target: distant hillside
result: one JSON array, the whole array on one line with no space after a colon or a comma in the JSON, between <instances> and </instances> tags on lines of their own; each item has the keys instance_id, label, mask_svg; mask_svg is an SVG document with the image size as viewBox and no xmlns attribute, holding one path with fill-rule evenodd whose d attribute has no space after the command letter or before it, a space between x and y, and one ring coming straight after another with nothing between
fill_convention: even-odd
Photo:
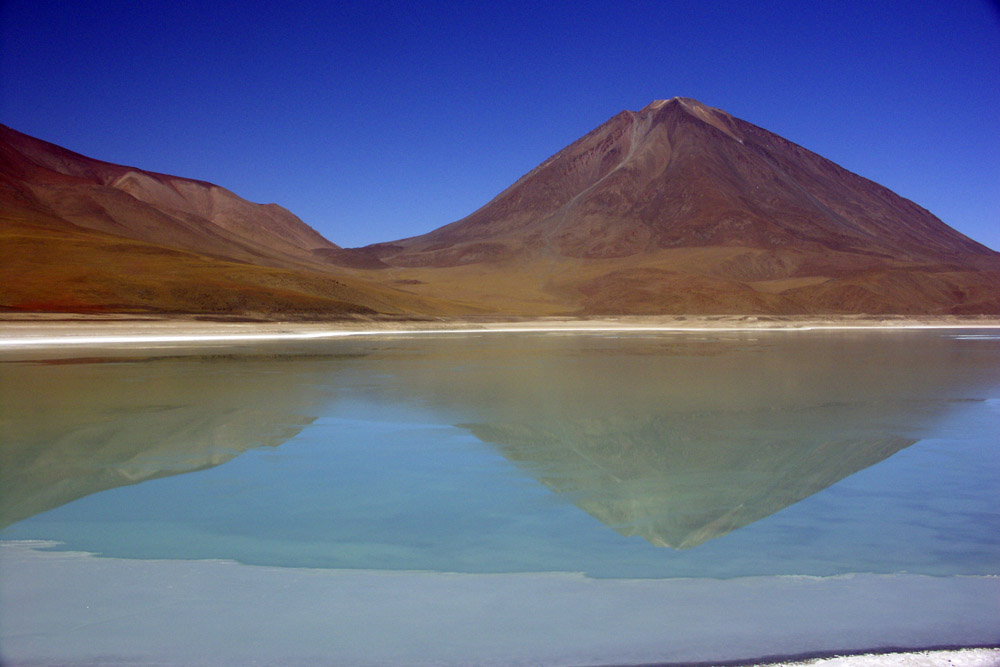
<instances>
[{"instance_id":1,"label":"distant hillside","mask_svg":"<svg viewBox=\"0 0 1000 667\"><path fill-rule=\"evenodd\" d=\"M95 312L175 312L217 314L292 314L315 316L354 314L407 314L436 311L437 305L401 291L373 283L327 263L342 251L288 211L274 204L257 205L213 184L98 161L0 126L0 257L0 309Z\"/></svg>"}]
</instances>

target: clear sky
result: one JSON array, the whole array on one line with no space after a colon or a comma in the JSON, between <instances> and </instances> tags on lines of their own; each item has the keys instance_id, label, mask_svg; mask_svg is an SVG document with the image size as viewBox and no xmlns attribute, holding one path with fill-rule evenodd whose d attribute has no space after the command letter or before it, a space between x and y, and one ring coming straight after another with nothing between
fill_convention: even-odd
<instances>
[{"instance_id":1,"label":"clear sky","mask_svg":"<svg viewBox=\"0 0 1000 667\"><path fill-rule=\"evenodd\" d=\"M1000 249L1000 10L994 0L795 1L431 2L252 2L4 0L0 5L0 123L96 158L217 183L252 201L282 204L336 243L350 247L423 233L471 213L541 161L623 109L639 109L655 98L693 97L781 135L921 204L945 222L995 249Z\"/></svg>"}]
</instances>

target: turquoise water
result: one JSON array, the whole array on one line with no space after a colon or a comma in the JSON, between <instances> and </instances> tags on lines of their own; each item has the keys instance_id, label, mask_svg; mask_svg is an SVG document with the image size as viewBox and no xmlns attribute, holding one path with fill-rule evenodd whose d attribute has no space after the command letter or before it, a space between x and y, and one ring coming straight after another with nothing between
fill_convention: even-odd
<instances>
[{"instance_id":1,"label":"turquoise water","mask_svg":"<svg viewBox=\"0 0 1000 667\"><path fill-rule=\"evenodd\" d=\"M228 559L256 565L471 573L580 572L599 578L729 577L784 574L913 573L939 576L1000 574L1000 336L973 332L913 331L642 335L474 335L337 341L108 355L53 362L0 363L4 395L0 482L1 540L56 540L62 549L135 559Z\"/></svg>"}]
</instances>

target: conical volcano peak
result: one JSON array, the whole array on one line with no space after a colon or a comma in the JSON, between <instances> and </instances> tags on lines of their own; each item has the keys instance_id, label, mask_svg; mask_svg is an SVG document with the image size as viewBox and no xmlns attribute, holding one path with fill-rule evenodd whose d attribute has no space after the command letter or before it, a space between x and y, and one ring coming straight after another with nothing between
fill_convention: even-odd
<instances>
[{"instance_id":1,"label":"conical volcano peak","mask_svg":"<svg viewBox=\"0 0 1000 667\"><path fill-rule=\"evenodd\" d=\"M653 100L640 111L640 113L657 110L670 103L674 102L678 102L681 98L676 97L668 99L661 99Z\"/></svg>"},{"instance_id":2,"label":"conical volcano peak","mask_svg":"<svg viewBox=\"0 0 1000 667\"><path fill-rule=\"evenodd\" d=\"M668 99L657 99L652 101L643 108L639 113L643 113L651 111L655 111L669 105L677 105L688 110L692 110L700 108L705 110L722 112L721 110L710 107L693 98L676 96Z\"/></svg>"},{"instance_id":3,"label":"conical volcano peak","mask_svg":"<svg viewBox=\"0 0 1000 667\"><path fill-rule=\"evenodd\" d=\"M441 269L465 286L472 275L480 282L468 292L482 303L528 303L539 312L557 312L559 308L582 314L733 313L840 313L997 312L1000 307L1000 256L959 233L912 202L762 128L692 98L676 97L652 101L640 110L621 111L538 165L476 212L426 234L370 247L366 252L399 272L415 270L413 280L424 281L424 270Z\"/></svg>"},{"instance_id":4,"label":"conical volcano peak","mask_svg":"<svg viewBox=\"0 0 1000 667\"><path fill-rule=\"evenodd\" d=\"M693 98L679 97L675 97L665 100L654 100L637 113L641 115L655 114L664 108L681 110L689 116L711 125L733 139L742 143L743 138L736 129L735 124L731 116L723 110L711 107Z\"/></svg>"}]
</instances>

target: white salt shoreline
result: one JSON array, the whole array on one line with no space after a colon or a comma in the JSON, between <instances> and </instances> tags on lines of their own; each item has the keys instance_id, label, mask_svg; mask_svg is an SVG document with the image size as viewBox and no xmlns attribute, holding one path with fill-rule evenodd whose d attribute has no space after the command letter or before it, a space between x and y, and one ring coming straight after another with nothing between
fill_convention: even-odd
<instances>
[{"instance_id":1,"label":"white salt shoreline","mask_svg":"<svg viewBox=\"0 0 1000 667\"><path fill-rule=\"evenodd\" d=\"M959 649L859 654L855 655L825 657L799 661L758 663L752 667L997 667L1000 663L1000 648L969 648Z\"/></svg>"},{"instance_id":2,"label":"white salt shoreline","mask_svg":"<svg viewBox=\"0 0 1000 667\"><path fill-rule=\"evenodd\" d=\"M381 665L546 665L795 664L761 656L829 655L873 650L869 655L812 659L799 664L833 667L994 667L1000 663L1000 651L973 649L926 652L926 647L996 647L1000 578L985 576L944 577L860 574L829 577L748 577L732 579L596 579L569 573L464 574L403 571L329 570L242 565L227 561L136 560L45 550L53 542L0 541L0 642L3 664L303 665L308 664Z\"/></svg>"},{"instance_id":3,"label":"white salt shoreline","mask_svg":"<svg viewBox=\"0 0 1000 667\"><path fill-rule=\"evenodd\" d=\"M129 346L138 345L301 341L356 337L381 337L525 333L744 333L769 332L950 330L963 329L1000 329L1000 318L858 318L849 317L829 319L792 318L761 318L746 316L719 316L715 317L628 317L581 320L552 318L509 322L503 321L444 320L432 322L349 321L333 323L307 322L206 322L190 320L4 321L0 330L0 350L78 346Z\"/></svg>"}]
</instances>

